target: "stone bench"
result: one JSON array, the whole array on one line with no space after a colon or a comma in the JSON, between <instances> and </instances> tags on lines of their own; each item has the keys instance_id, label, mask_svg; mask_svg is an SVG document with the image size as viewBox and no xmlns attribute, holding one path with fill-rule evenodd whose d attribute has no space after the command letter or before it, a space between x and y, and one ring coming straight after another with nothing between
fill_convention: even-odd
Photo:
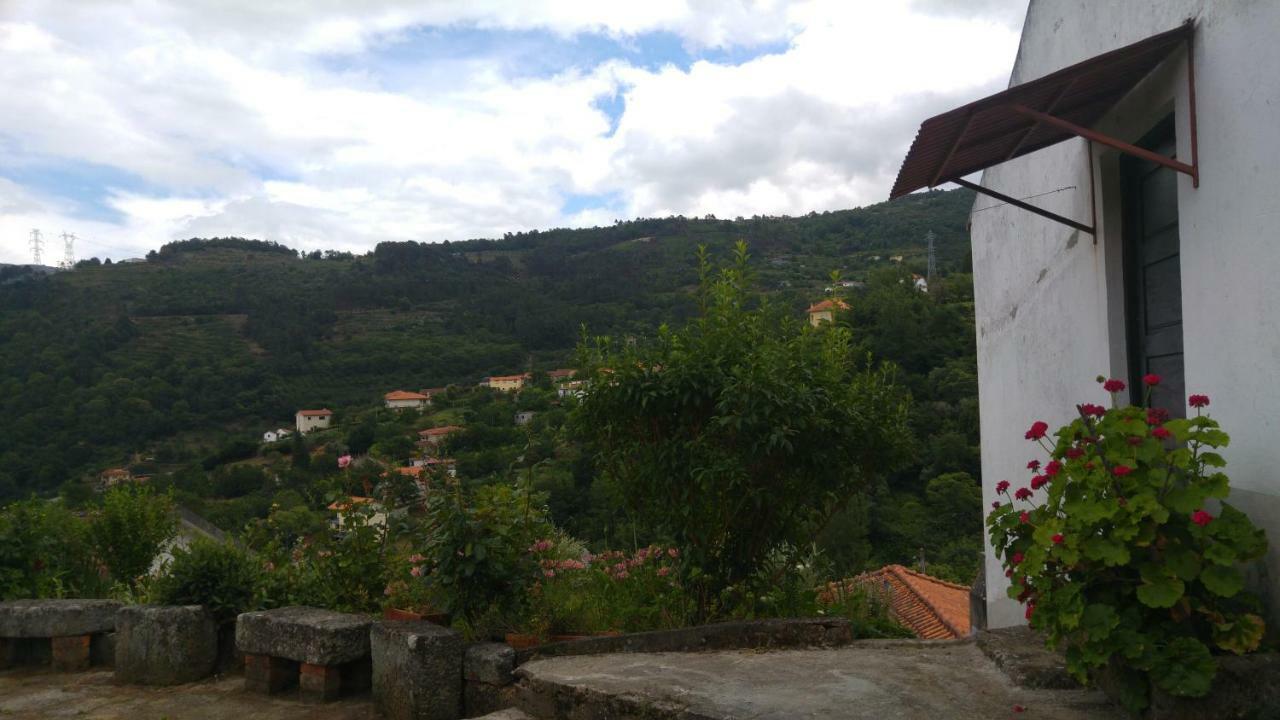
<instances>
[{"instance_id":1,"label":"stone bench","mask_svg":"<svg viewBox=\"0 0 1280 720\"><path fill-rule=\"evenodd\" d=\"M121 608L117 614L115 660L115 676L121 682L155 685L173 685L196 681L213 674L218 661L219 648L218 628L209 612L203 606L175 606L141 605Z\"/></svg>"},{"instance_id":2,"label":"stone bench","mask_svg":"<svg viewBox=\"0 0 1280 720\"><path fill-rule=\"evenodd\" d=\"M244 613L237 618L236 645L245 656L245 688L253 692L275 694L298 684L302 700L325 702L336 700L342 693L368 689L370 682L370 618L308 607L289 607L272 610Z\"/></svg>"},{"instance_id":3,"label":"stone bench","mask_svg":"<svg viewBox=\"0 0 1280 720\"><path fill-rule=\"evenodd\" d=\"M93 645L102 641L105 635L114 631L119 602L106 600L48 599L0 602L0 670L24 662L33 657L43 657L47 645L53 669L67 672L84 670L90 667Z\"/></svg>"}]
</instances>

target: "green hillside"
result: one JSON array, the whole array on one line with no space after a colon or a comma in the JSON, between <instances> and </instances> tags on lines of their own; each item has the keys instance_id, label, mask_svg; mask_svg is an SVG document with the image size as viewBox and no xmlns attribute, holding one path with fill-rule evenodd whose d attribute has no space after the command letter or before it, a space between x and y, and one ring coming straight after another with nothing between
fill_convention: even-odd
<instances>
[{"instance_id":1,"label":"green hillside","mask_svg":"<svg viewBox=\"0 0 1280 720\"><path fill-rule=\"evenodd\" d=\"M65 482L128 460L133 453L196 446L211 448L233 437L251 438L269 426L288 424L298 407L366 408L388 390L473 382L484 376L560 366L568 361L583 326L594 334L642 334L689 316L697 277L693 254L700 244L723 256L738 238L750 245L759 290L798 311L822 296L831 270L857 281L902 254L905 269L925 272L925 233L933 231L943 274L966 272L968 191L932 192L860 209L793 218L697 219L680 217L622 222L602 228L509 234L502 239L433 244L383 242L370 254L314 253L304 256L272 243L232 239L194 240L168 244L143 263L104 265L83 261L75 271L44 276L17 267L0 269L0 433L0 500L54 490ZM906 337L897 362L922 379L932 370L923 344ZM948 286L954 301L969 293L967 275ZM971 336L955 353L971 356Z\"/></svg>"}]
</instances>

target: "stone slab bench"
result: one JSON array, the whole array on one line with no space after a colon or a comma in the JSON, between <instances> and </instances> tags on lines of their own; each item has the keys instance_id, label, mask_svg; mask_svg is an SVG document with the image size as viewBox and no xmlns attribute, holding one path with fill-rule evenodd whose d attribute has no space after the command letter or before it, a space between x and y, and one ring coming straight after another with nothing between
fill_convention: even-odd
<instances>
[{"instance_id":1,"label":"stone slab bench","mask_svg":"<svg viewBox=\"0 0 1280 720\"><path fill-rule=\"evenodd\" d=\"M302 700L321 702L333 701L346 692L368 689L370 682L370 617L307 607L296 606L272 610L244 613L237 618L236 645L245 656L245 688L252 692L274 694L298 685Z\"/></svg>"},{"instance_id":2,"label":"stone slab bench","mask_svg":"<svg viewBox=\"0 0 1280 720\"><path fill-rule=\"evenodd\" d=\"M117 615L115 670L117 680L128 683L158 685L173 685L196 681L213 674L218 660L218 628L209 612L203 606L175 606L141 605L121 608Z\"/></svg>"},{"instance_id":3,"label":"stone slab bench","mask_svg":"<svg viewBox=\"0 0 1280 720\"><path fill-rule=\"evenodd\" d=\"M33 655L42 657L44 653L32 645L47 643L50 649L51 665L55 670L67 672L89 669L93 645L106 634L114 631L116 613L121 606L119 602L106 600L46 599L0 602L0 670L25 661Z\"/></svg>"}]
</instances>

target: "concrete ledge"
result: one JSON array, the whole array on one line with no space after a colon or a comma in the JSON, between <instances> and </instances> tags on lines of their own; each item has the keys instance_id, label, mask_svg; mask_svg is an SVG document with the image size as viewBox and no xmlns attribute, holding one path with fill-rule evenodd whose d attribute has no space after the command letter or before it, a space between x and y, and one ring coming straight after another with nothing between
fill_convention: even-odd
<instances>
[{"instance_id":1,"label":"concrete ledge","mask_svg":"<svg viewBox=\"0 0 1280 720\"><path fill-rule=\"evenodd\" d=\"M854 642L852 623L843 618L801 618L726 622L680 629L588 638L530 648L517 652L517 665L542 657L618 653L675 652L760 648L836 647Z\"/></svg>"},{"instance_id":2,"label":"concrete ledge","mask_svg":"<svg viewBox=\"0 0 1280 720\"><path fill-rule=\"evenodd\" d=\"M20 600L0 602L0 638L43 638L84 636L114 631L116 613L123 604L109 600L45 599L41 600Z\"/></svg>"},{"instance_id":3,"label":"concrete ledge","mask_svg":"<svg viewBox=\"0 0 1280 720\"><path fill-rule=\"evenodd\" d=\"M218 660L218 628L211 615L202 606L162 606L146 605L124 607L117 613L115 645L115 669L117 678L124 682L154 685L172 685L195 681L213 674Z\"/></svg>"},{"instance_id":4,"label":"concrete ledge","mask_svg":"<svg viewBox=\"0 0 1280 720\"><path fill-rule=\"evenodd\" d=\"M975 635L976 644L1016 685L1027 688L1066 689L1079 688L1080 684L1067 672L1065 658L1060 654L1047 648L1043 637L1026 626L1011 627L981 631Z\"/></svg>"}]
</instances>

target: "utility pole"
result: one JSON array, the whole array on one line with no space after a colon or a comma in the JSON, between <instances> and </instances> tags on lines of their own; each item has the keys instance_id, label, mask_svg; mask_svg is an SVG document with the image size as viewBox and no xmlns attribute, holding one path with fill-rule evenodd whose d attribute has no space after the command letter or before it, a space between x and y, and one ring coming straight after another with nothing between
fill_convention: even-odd
<instances>
[{"instance_id":1,"label":"utility pole","mask_svg":"<svg viewBox=\"0 0 1280 720\"><path fill-rule=\"evenodd\" d=\"M30 247L35 265L42 265L42 251L44 242L39 229L32 229L30 233Z\"/></svg>"},{"instance_id":2,"label":"utility pole","mask_svg":"<svg viewBox=\"0 0 1280 720\"><path fill-rule=\"evenodd\" d=\"M936 266L935 235L931 229L926 233L927 247L927 279L930 284L934 283L937 270Z\"/></svg>"},{"instance_id":3,"label":"utility pole","mask_svg":"<svg viewBox=\"0 0 1280 720\"><path fill-rule=\"evenodd\" d=\"M77 238L75 234L70 234L64 231L61 235L64 245L64 256L60 266L64 269L69 270L73 268L75 264L74 247L74 243Z\"/></svg>"}]
</instances>

